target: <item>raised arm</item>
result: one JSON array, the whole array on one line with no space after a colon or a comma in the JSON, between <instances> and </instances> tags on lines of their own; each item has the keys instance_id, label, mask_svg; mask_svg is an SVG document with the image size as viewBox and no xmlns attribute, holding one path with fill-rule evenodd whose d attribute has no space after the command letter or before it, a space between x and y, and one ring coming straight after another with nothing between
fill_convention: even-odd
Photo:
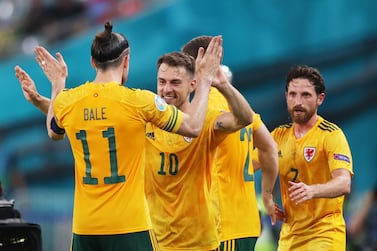
<instances>
[{"instance_id":1,"label":"raised arm","mask_svg":"<svg viewBox=\"0 0 377 251\"><path fill-rule=\"evenodd\" d=\"M34 81L33 80L19 65L15 66L15 74L21 85L21 88L23 92L25 99L41 111L42 113L47 114L50 103L50 99L39 94Z\"/></svg>"},{"instance_id":2,"label":"raised arm","mask_svg":"<svg viewBox=\"0 0 377 251\"><path fill-rule=\"evenodd\" d=\"M190 105L190 109L184 111L184 118L181 126L177 133L181 134L192 137L196 137L200 134L204 121L206 114L208 103L208 97L212 81L213 81L216 76L217 70L219 69L223 51L222 42L222 36L216 36L212 38L212 39L205 53L203 48L199 48L198 54L196 61L195 78L197 82L197 86L195 90L195 95Z\"/></svg>"},{"instance_id":3,"label":"raised arm","mask_svg":"<svg viewBox=\"0 0 377 251\"><path fill-rule=\"evenodd\" d=\"M65 61L60 53L56 53L56 58L51 55L44 47L38 46L35 50L36 60L51 83L52 87L51 92L51 100L48 109L46 120L46 125L48 134L51 139L56 140L63 139L65 134L63 132L63 128L59 128L56 122L53 111L53 105L55 98L61 90L65 89L65 83L68 73L67 67Z\"/></svg>"},{"instance_id":4,"label":"raised arm","mask_svg":"<svg viewBox=\"0 0 377 251\"><path fill-rule=\"evenodd\" d=\"M253 122L253 112L249 104L242 94L229 82L220 66L217 72L217 76L213 81L212 85L220 91L225 98L228 104L229 112L226 112L219 116L215 122L214 127L215 130L220 130L226 132L233 132L238 130Z\"/></svg>"}]
</instances>

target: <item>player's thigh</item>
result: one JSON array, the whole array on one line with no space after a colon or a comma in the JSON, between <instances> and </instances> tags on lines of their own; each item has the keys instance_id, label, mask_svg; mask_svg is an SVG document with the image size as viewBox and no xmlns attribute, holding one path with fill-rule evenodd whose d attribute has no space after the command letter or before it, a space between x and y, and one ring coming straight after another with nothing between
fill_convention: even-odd
<instances>
[{"instance_id":1,"label":"player's thigh","mask_svg":"<svg viewBox=\"0 0 377 251\"><path fill-rule=\"evenodd\" d=\"M145 251L159 251L156 239L154 233L151 231L141 231L143 232L130 233L126 234L110 235L78 235L74 234L72 244L72 251L122 251L126 250Z\"/></svg>"},{"instance_id":2,"label":"player's thigh","mask_svg":"<svg viewBox=\"0 0 377 251\"><path fill-rule=\"evenodd\" d=\"M247 251L254 250L256 244L257 238L258 237L249 237L245 238L242 238L229 240L221 242L221 244L219 250L222 251Z\"/></svg>"}]
</instances>

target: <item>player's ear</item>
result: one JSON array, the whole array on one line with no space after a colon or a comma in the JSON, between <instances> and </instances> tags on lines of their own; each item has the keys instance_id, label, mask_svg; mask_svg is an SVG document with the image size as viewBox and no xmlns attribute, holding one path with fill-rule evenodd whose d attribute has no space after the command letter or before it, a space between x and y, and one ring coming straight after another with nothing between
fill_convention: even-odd
<instances>
[{"instance_id":1,"label":"player's ear","mask_svg":"<svg viewBox=\"0 0 377 251\"><path fill-rule=\"evenodd\" d=\"M325 93L320 93L318 96L317 103L319 107L323 102L325 98Z\"/></svg>"},{"instance_id":2,"label":"player's ear","mask_svg":"<svg viewBox=\"0 0 377 251\"><path fill-rule=\"evenodd\" d=\"M93 68L93 70L94 68L96 72L97 70L97 68L94 62L93 57L90 57L90 63Z\"/></svg>"},{"instance_id":3,"label":"player's ear","mask_svg":"<svg viewBox=\"0 0 377 251\"><path fill-rule=\"evenodd\" d=\"M124 60L123 63L124 63L124 67L128 67L129 63L129 60L130 56L129 54L125 56L123 60Z\"/></svg>"},{"instance_id":4,"label":"player's ear","mask_svg":"<svg viewBox=\"0 0 377 251\"><path fill-rule=\"evenodd\" d=\"M189 90L190 92L191 93L195 91L197 84L197 83L196 79L193 79L190 84Z\"/></svg>"}]
</instances>

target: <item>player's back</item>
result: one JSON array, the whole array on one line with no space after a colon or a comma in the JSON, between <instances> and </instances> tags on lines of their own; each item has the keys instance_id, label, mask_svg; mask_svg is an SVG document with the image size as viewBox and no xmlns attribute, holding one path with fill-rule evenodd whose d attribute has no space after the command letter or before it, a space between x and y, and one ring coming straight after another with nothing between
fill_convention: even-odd
<instances>
[{"instance_id":1,"label":"player's back","mask_svg":"<svg viewBox=\"0 0 377 251\"><path fill-rule=\"evenodd\" d=\"M65 129L70 141L75 161L75 170L76 182L73 232L80 234L112 234L141 231L151 228L144 195L144 180L143 176L145 161L145 127L146 121L153 121L160 124L167 121L163 116L157 121L158 113L156 97L152 92L126 88L116 83L96 84L88 83L73 89L65 91L57 96L54 106L55 115Z\"/></svg>"}]
</instances>

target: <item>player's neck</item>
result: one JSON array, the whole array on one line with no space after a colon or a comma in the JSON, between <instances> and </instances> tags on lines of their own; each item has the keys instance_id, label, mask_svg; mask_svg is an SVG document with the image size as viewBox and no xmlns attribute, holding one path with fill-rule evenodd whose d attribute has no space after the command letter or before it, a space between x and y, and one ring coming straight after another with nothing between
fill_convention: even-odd
<instances>
[{"instance_id":1,"label":"player's neck","mask_svg":"<svg viewBox=\"0 0 377 251\"><path fill-rule=\"evenodd\" d=\"M101 71L103 72L98 71L96 76L94 80L91 82L96 83L102 83L115 82L122 83L122 75L118 72L120 71L112 70L108 70L106 71Z\"/></svg>"},{"instance_id":2,"label":"player's neck","mask_svg":"<svg viewBox=\"0 0 377 251\"><path fill-rule=\"evenodd\" d=\"M305 123L300 124L298 123L294 123L294 133L296 138L301 138L315 125L318 118L317 114L314 114L310 119L310 120Z\"/></svg>"}]
</instances>

